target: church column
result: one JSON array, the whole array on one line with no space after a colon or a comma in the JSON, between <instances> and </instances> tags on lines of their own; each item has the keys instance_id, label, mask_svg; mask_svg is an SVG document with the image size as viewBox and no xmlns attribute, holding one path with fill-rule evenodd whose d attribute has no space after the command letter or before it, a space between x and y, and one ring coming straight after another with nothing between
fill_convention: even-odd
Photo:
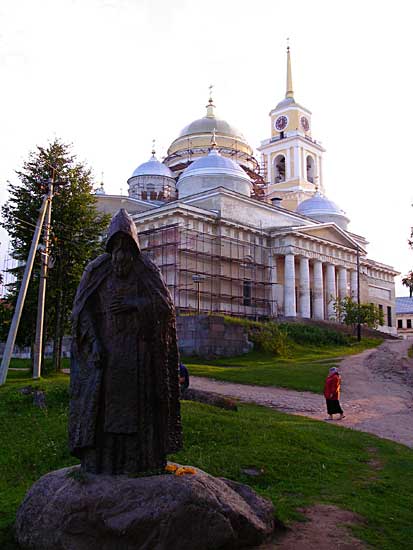
<instances>
[{"instance_id":1,"label":"church column","mask_svg":"<svg viewBox=\"0 0 413 550\"><path fill-rule=\"evenodd\" d=\"M357 301L357 284L358 278L357 271L353 270L350 273L350 294L353 301Z\"/></svg>"},{"instance_id":2,"label":"church column","mask_svg":"<svg viewBox=\"0 0 413 550\"><path fill-rule=\"evenodd\" d=\"M268 155L264 155L262 156L266 158L267 177L268 182L272 182L273 180L273 169L271 156L269 153Z\"/></svg>"},{"instance_id":3,"label":"church column","mask_svg":"<svg viewBox=\"0 0 413 550\"><path fill-rule=\"evenodd\" d=\"M300 257L300 270L299 293L300 316L304 318L310 318L310 284L309 263L309 259L305 257Z\"/></svg>"},{"instance_id":4,"label":"church column","mask_svg":"<svg viewBox=\"0 0 413 550\"><path fill-rule=\"evenodd\" d=\"M324 192L322 173L322 157L320 154L319 159L319 171L318 175L319 175L318 183L320 191Z\"/></svg>"},{"instance_id":5,"label":"church column","mask_svg":"<svg viewBox=\"0 0 413 550\"><path fill-rule=\"evenodd\" d=\"M286 151L285 156L285 167L286 171L285 174L285 178L287 181L291 179L291 157L290 150L289 147Z\"/></svg>"},{"instance_id":6,"label":"church column","mask_svg":"<svg viewBox=\"0 0 413 550\"><path fill-rule=\"evenodd\" d=\"M340 267L338 273L338 290L339 298L342 299L346 297L348 293L347 292L347 269L344 267Z\"/></svg>"},{"instance_id":7,"label":"church column","mask_svg":"<svg viewBox=\"0 0 413 550\"><path fill-rule=\"evenodd\" d=\"M327 305L327 317L330 321L331 318L335 319L336 317L334 306L334 302L336 299L336 287L335 266L332 264L327 264L326 269L326 283Z\"/></svg>"},{"instance_id":8,"label":"church column","mask_svg":"<svg viewBox=\"0 0 413 550\"><path fill-rule=\"evenodd\" d=\"M285 254L284 281L284 315L287 317L296 317L296 306L295 283L295 258L294 254Z\"/></svg>"},{"instance_id":9,"label":"church column","mask_svg":"<svg viewBox=\"0 0 413 550\"><path fill-rule=\"evenodd\" d=\"M294 178L300 178L300 152L299 147L300 146L296 145L294 147Z\"/></svg>"},{"instance_id":10,"label":"church column","mask_svg":"<svg viewBox=\"0 0 413 550\"><path fill-rule=\"evenodd\" d=\"M314 283L313 292L313 314L315 319L324 319L324 305L323 274L323 266L322 262L317 260L313 265Z\"/></svg>"}]
</instances>

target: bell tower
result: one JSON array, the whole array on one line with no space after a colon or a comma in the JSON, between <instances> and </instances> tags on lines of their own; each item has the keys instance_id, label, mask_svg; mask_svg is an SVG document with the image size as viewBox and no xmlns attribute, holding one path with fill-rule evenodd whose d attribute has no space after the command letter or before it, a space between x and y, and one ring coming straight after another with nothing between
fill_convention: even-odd
<instances>
[{"instance_id":1,"label":"bell tower","mask_svg":"<svg viewBox=\"0 0 413 550\"><path fill-rule=\"evenodd\" d=\"M287 67L286 90L285 98L269 113L271 122L271 137L263 141L258 149L261 153L263 166L265 167L267 186L266 201L276 198L282 199L281 206L294 211L302 201L311 197L318 187L323 192L322 169L322 153L326 150L312 137L311 112L307 109L295 102L293 88L290 49L287 45Z\"/></svg>"}]
</instances>

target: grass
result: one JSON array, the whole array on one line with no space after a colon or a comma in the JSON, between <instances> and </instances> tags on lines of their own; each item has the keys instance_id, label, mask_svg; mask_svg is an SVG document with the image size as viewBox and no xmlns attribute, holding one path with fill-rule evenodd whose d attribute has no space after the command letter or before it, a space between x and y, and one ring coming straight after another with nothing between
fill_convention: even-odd
<instances>
[{"instance_id":1,"label":"grass","mask_svg":"<svg viewBox=\"0 0 413 550\"><path fill-rule=\"evenodd\" d=\"M329 345L325 346L303 345L295 344L291 346L289 358L277 357L267 352L254 351L241 356L229 358L222 358L208 361L192 357L183 360L192 375L207 377L230 382L263 386L278 386L301 391L310 391L322 394L324 383L329 367L338 365L340 357L352 354L359 353L364 350L378 345L382 340L370 339L363 339L360 343L344 346Z\"/></svg>"},{"instance_id":2,"label":"grass","mask_svg":"<svg viewBox=\"0 0 413 550\"><path fill-rule=\"evenodd\" d=\"M411 547L413 532L413 451L403 446L365 434L321 422L280 413L257 406L241 405L238 412L228 411L197 403L183 402L182 411L185 442L185 449L171 458L181 463L194 465L216 476L224 476L251 485L260 493L274 501L278 518L287 523L301 518L297 508L318 502L331 503L358 513L365 518L366 523L355 528L358 536L375 548L394 550ZM68 376L56 375L34 383L46 391L48 409L43 411L32 406L31 397L20 394L18 388L30 382L30 378L11 379L0 390L0 450L0 549L13 550L17 548L12 539L12 527L17 507L33 482L48 471L70 465L76 462L67 452ZM264 469L264 474L258 478L249 478L240 471L250 466ZM369 463L373 453L375 461L382 464L382 469L374 469Z\"/></svg>"}]
</instances>

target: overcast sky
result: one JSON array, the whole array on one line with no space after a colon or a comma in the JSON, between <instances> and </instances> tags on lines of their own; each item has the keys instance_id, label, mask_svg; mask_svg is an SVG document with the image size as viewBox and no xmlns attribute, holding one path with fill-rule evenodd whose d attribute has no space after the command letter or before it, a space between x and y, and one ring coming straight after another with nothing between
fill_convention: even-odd
<instances>
[{"instance_id":1,"label":"overcast sky","mask_svg":"<svg viewBox=\"0 0 413 550\"><path fill-rule=\"evenodd\" d=\"M7 200L7 180L15 180L14 173L36 145L46 145L54 136L73 144L75 153L92 167L98 183L103 173L107 193L127 193L126 181L136 167L150 157L152 139L156 137L158 157L164 156L169 145L187 123L204 116L209 84L214 84L214 100L218 115L240 128L253 148L270 135L269 112L285 94L285 38L290 37L295 99L312 111L312 136L324 144L324 184L327 195L346 211L351 221L349 229L368 238L370 258L391 265L404 274L413 267L413 254L407 244L413 219L413 117L412 100L413 14L408 1L351 1L211 0L207 2L181 0L0 0L0 204ZM0 233L2 258L7 235ZM397 295L408 295L406 289L398 284Z\"/></svg>"}]
</instances>

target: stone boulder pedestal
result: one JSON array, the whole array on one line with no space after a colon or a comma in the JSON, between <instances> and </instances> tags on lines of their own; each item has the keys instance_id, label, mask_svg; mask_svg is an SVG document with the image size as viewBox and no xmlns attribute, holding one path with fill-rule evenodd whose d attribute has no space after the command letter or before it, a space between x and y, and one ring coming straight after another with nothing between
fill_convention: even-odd
<instances>
[{"instance_id":1,"label":"stone boulder pedestal","mask_svg":"<svg viewBox=\"0 0 413 550\"><path fill-rule=\"evenodd\" d=\"M232 549L252 547L260 544L273 534L275 522L273 504L269 501L259 496L250 487L222 478L215 478L200 470L180 476L169 474L142 477L112 476L85 474L76 466L55 471L44 476L33 485L18 511L16 521L16 539L24 550L199 550Z\"/></svg>"}]
</instances>

